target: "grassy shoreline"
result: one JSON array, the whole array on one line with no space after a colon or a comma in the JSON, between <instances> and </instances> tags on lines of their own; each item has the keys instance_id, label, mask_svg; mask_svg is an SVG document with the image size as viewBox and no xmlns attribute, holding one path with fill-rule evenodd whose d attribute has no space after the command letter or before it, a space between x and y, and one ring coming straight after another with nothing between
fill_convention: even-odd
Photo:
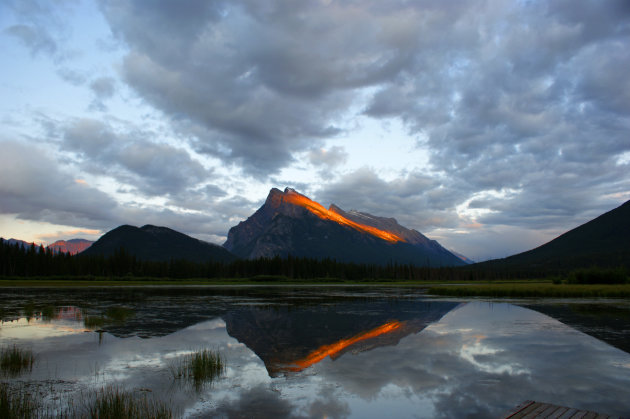
<instances>
[{"instance_id":1,"label":"grassy shoreline","mask_svg":"<svg viewBox=\"0 0 630 419\"><path fill-rule=\"evenodd\" d=\"M117 286L200 286L229 286L233 285L244 286L260 286L329 285L350 286L354 285L361 286L403 286L429 288L435 285L444 285L467 284L469 282L455 281L421 280L377 279L353 280L348 280L337 278L326 278L292 279L282 277L246 278L219 278L215 279L197 278L182 279L143 277L80 277L76 278L60 277L0 277L0 288L5 287L94 287ZM482 284L527 283L550 283L550 280L504 280L500 281L483 281Z\"/></svg>"},{"instance_id":2,"label":"grassy shoreline","mask_svg":"<svg viewBox=\"0 0 630 419\"><path fill-rule=\"evenodd\" d=\"M453 297L525 298L630 298L630 284L555 284L550 280L541 279L533 280L501 280L476 282L446 281L408 281L381 279L377 280L346 280L334 278L327 278L296 280L282 277L205 279L201 278L182 279L154 278L149 277L141 278L119 277L114 278L98 277L78 278L68 279L67 277L15 278L0 277L0 288L52 288L123 287L224 286L349 286L376 287L380 286L395 287L410 287L427 289L427 295Z\"/></svg>"},{"instance_id":3,"label":"grassy shoreline","mask_svg":"<svg viewBox=\"0 0 630 419\"><path fill-rule=\"evenodd\" d=\"M432 295L459 297L480 297L503 298L630 298L630 284L613 284L609 285L599 284L564 284L542 283L502 283L486 284L473 284L429 287L428 293Z\"/></svg>"}]
</instances>

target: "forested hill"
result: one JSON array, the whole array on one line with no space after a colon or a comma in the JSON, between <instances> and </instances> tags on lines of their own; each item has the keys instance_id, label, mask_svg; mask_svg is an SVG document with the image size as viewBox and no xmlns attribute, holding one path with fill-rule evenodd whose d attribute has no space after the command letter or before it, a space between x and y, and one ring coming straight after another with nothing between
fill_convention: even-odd
<instances>
[{"instance_id":1,"label":"forested hill","mask_svg":"<svg viewBox=\"0 0 630 419\"><path fill-rule=\"evenodd\" d=\"M164 261L184 259L193 262L201 263L210 262L230 262L237 258L221 246L199 240L166 227L147 225L140 228L128 225L123 225L108 232L81 254L96 256L111 256L122 248L128 253L140 260L151 261Z\"/></svg>"},{"instance_id":2,"label":"forested hill","mask_svg":"<svg viewBox=\"0 0 630 419\"><path fill-rule=\"evenodd\" d=\"M501 270L523 270L544 272L563 271L594 266L601 267L630 267L630 200L618 207L580 226L565 233L553 240L535 249L502 259L493 260L472 265L474 269L490 271Z\"/></svg>"}]
</instances>

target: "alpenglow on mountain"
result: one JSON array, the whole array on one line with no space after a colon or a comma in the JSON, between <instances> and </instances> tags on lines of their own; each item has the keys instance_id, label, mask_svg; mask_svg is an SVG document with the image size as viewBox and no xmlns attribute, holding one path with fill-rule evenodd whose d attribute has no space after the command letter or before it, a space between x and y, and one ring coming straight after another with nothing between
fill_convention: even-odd
<instances>
[{"instance_id":1,"label":"alpenglow on mountain","mask_svg":"<svg viewBox=\"0 0 630 419\"><path fill-rule=\"evenodd\" d=\"M228 237L223 246L231 252L242 258L254 259L261 257L285 256L305 257L321 259L328 258L343 262L368 263L368 264L409 263L420 266L457 266L465 264L462 260L440 245L437 241L429 239L417 231L408 229L398 224L395 219L378 217L357 211L346 212L334 204L327 208L290 188L286 188L283 192L273 187L263 206L247 219L229 230Z\"/></svg>"}]
</instances>

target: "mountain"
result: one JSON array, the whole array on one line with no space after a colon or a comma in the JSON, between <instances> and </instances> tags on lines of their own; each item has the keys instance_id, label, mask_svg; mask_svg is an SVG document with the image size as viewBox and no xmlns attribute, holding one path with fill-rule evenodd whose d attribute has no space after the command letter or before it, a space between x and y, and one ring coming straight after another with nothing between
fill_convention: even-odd
<instances>
[{"instance_id":1,"label":"mountain","mask_svg":"<svg viewBox=\"0 0 630 419\"><path fill-rule=\"evenodd\" d=\"M411 230L399 225L395 219L379 217L356 211L346 212L332 204L329 209L290 188L286 188L283 192L273 187L263 206L247 219L230 229L224 247L239 257L251 259L261 257L285 256L307 257L320 259L329 258L344 262L386 264L390 262L407 263L422 266L455 266L464 265L463 261L440 245L437 241L431 240L415 230Z\"/></svg>"},{"instance_id":2,"label":"mountain","mask_svg":"<svg viewBox=\"0 0 630 419\"><path fill-rule=\"evenodd\" d=\"M630 200L618 207L580 226L565 233L553 240L537 248L502 259L493 260L472 265L477 268L497 269L558 270L581 268L594 266L607 267L630 266Z\"/></svg>"},{"instance_id":3,"label":"mountain","mask_svg":"<svg viewBox=\"0 0 630 419\"><path fill-rule=\"evenodd\" d=\"M31 242L27 242L22 240L11 238L7 240L3 239L4 243L10 245L15 246L13 245L17 244L21 247L27 249L31 247L31 245L34 245L37 252L39 251L39 245L35 243Z\"/></svg>"},{"instance_id":4,"label":"mountain","mask_svg":"<svg viewBox=\"0 0 630 419\"><path fill-rule=\"evenodd\" d=\"M108 232L83 252L82 255L101 255L108 256L113 254L121 248L143 260L158 261L164 261L182 259L200 263L212 261L221 262L229 262L236 259L230 252L220 246L202 241L165 227L146 225L140 228L128 225L123 225Z\"/></svg>"},{"instance_id":5,"label":"mountain","mask_svg":"<svg viewBox=\"0 0 630 419\"><path fill-rule=\"evenodd\" d=\"M466 264L471 264L475 263L473 260L460 253L456 252L451 250L451 254L452 253L459 258Z\"/></svg>"},{"instance_id":6,"label":"mountain","mask_svg":"<svg viewBox=\"0 0 630 419\"><path fill-rule=\"evenodd\" d=\"M73 239L65 241L60 240L46 247L55 253L64 252L72 254L76 254L88 248L88 247L95 242L83 239ZM6 244L13 245L17 244L24 248L28 249L33 243L35 246L35 251L39 253L40 245L38 244L17 239L12 238L4 241Z\"/></svg>"},{"instance_id":7,"label":"mountain","mask_svg":"<svg viewBox=\"0 0 630 419\"><path fill-rule=\"evenodd\" d=\"M82 239L71 239L66 241L62 240L59 240L47 246L50 249L55 253L61 253L59 252L69 253L72 255L79 253L85 250L95 242L93 241Z\"/></svg>"}]
</instances>

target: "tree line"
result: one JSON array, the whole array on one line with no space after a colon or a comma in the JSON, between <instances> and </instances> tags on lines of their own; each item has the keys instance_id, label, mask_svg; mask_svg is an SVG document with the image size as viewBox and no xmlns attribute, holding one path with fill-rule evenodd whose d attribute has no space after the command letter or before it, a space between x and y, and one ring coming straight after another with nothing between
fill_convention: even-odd
<instances>
[{"instance_id":1,"label":"tree line","mask_svg":"<svg viewBox=\"0 0 630 419\"><path fill-rule=\"evenodd\" d=\"M178 259L173 259L166 261L153 261L141 260L123 248L119 249L110 256L85 255L56 252L42 246L23 246L9 243L0 239L0 277L66 277L70 278L87 277L146 277L179 279L192 278L245 278L263 281L272 281L276 279L293 279L386 280L470 280L477 279L474 273L451 267L433 268L416 266L409 264L390 263L386 265L350 263L336 261L335 259L316 259L289 256L285 258L278 257L249 260L238 260L226 263L209 261L205 263L199 263Z\"/></svg>"},{"instance_id":2,"label":"tree line","mask_svg":"<svg viewBox=\"0 0 630 419\"><path fill-rule=\"evenodd\" d=\"M514 269L472 265L460 267L429 267L391 262L385 265L340 262L334 259L319 259L289 256L285 258L278 257L249 260L242 259L230 262L209 261L205 263L198 263L180 259L161 261L141 260L121 247L110 256L73 254L56 252L43 246L12 244L0 239L0 277L42 277L85 278L89 277L112 278L215 279L239 278L271 283L275 280L314 280L318 279L360 281L465 281L544 278L552 276L570 280L577 283L618 281L609 279L609 275L627 277L627 270L615 271L609 269L593 268L586 274L569 269L529 268Z\"/></svg>"}]
</instances>

